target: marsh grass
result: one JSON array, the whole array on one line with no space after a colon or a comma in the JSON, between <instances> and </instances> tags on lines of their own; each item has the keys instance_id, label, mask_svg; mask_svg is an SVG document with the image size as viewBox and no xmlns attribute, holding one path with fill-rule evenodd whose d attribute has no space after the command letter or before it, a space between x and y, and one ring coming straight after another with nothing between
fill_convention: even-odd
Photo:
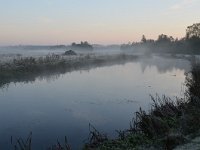
<instances>
[{"instance_id":1,"label":"marsh grass","mask_svg":"<svg viewBox=\"0 0 200 150\"><path fill-rule=\"evenodd\" d=\"M98 145L104 143L106 141L108 141L108 138L106 134L103 134L98 131L93 125L89 124L89 135L88 139L89 143L85 145L86 149L89 148L94 148Z\"/></svg>"},{"instance_id":2,"label":"marsh grass","mask_svg":"<svg viewBox=\"0 0 200 150\"><path fill-rule=\"evenodd\" d=\"M14 148L14 150L32 150L32 131L26 139L19 138L15 140L14 141L12 136L11 138L11 144ZM64 144L60 144L62 143L58 140L57 139L57 143L54 145L46 149L49 150L71 150L71 146L68 143L67 137L65 135Z\"/></svg>"},{"instance_id":3,"label":"marsh grass","mask_svg":"<svg viewBox=\"0 0 200 150\"><path fill-rule=\"evenodd\" d=\"M11 137L11 143L14 147L14 150L31 150L32 142L32 133L30 133L28 137L26 137L28 138L24 140L21 138L16 139L16 141L13 141L13 137Z\"/></svg>"},{"instance_id":4,"label":"marsh grass","mask_svg":"<svg viewBox=\"0 0 200 150\"><path fill-rule=\"evenodd\" d=\"M140 108L135 114L135 116L130 123L130 128L126 130L122 131L115 131L119 134L117 139L98 139L102 142L97 142L90 139L90 143L86 144L85 149L127 149L143 147L152 147L160 149L172 149L177 145L185 142L186 140L181 130L180 126L181 122L180 118L182 114L183 104L182 102L175 102L169 98L164 96L159 98L158 94L156 97L151 96L153 103L150 112L145 111ZM99 135L98 131L96 131L96 135ZM100 138L103 136L97 136Z\"/></svg>"},{"instance_id":5,"label":"marsh grass","mask_svg":"<svg viewBox=\"0 0 200 150\"><path fill-rule=\"evenodd\" d=\"M57 140L57 144L52 146L46 150L71 150L71 147L68 143L67 137L65 136L64 144L62 144L58 141L60 140Z\"/></svg>"}]
</instances>

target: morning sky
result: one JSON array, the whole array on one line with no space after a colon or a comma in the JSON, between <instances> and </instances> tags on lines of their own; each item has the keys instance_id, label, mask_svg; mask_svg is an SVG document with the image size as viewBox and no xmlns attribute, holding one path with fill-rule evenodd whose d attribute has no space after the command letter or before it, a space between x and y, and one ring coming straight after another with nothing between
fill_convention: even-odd
<instances>
[{"instance_id":1,"label":"morning sky","mask_svg":"<svg viewBox=\"0 0 200 150\"><path fill-rule=\"evenodd\" d=\"M91 43L108 44L117 44L126 43L130 41L139 41L144 33L147 38L151 38L156 39L158 35L162 33L176 37L183 37L185 34L185 30L187 26L200 21L200 0L0 0L0 45L32 45L36 44L40 45L55 44L70 44L71 42L88 41Z\"/></svg>"}]
</instances>

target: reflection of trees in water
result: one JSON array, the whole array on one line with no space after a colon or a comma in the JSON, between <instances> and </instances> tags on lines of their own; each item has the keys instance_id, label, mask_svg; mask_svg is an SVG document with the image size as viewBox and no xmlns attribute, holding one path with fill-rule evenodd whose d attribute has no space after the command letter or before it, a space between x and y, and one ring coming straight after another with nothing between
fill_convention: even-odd
<instances>
[{"instance_id":1,"label":"reflection of trees in water","mask_svg":"<svg viewBox=\"0 0 200 150\"><path fill-rule=\"evenodd\" d=\"M145 58L143 59L138 63L140 63L142 72L144 73L147 68L156 67L156 69L157 69L159 73L163 73L170 72L174 70L178 70L177 69L185 71L183 72L188 72L190 69L190 64L188 60L186 59L180 58L166 57L168 58L164 57L153 56L149 58Z\"/></svg>"},{"instance_id":2,"label":"reflection of trees in water","mask_svg":"<svg viewBox=\"0 0 200 150\"><path fill-rule=\"evenodd\" d=\"M81 62L75 63L72 65L70 65L48 69L43 70L39 72L35 72L23 73L25 72L18 73L13 76L9 76L5 77L2 79L0 79L0 88L4 88L8 87L10 83L19 83L17 82L26 83L34 82L37 80L41 81L44 80L51 82L56 80L62 75L68 72L73 72L71 71L79 70L80 72L84 71L88 71L92 69L97 67L110 66L115 65L124 64L128 62L136 62L140 64L142 72L145 73L146 68L156 67L159 73L164 73L169 72L175 69L184 70L182 71L188 72L190 69L190 64L187 58L183 58L159 56L146 56L122 55L118 55L116 56L107 56L100 59L99 60L97 56L95 59L87 60L88 61L80 60L84 62Z\"/></svg>"}]
</instances>

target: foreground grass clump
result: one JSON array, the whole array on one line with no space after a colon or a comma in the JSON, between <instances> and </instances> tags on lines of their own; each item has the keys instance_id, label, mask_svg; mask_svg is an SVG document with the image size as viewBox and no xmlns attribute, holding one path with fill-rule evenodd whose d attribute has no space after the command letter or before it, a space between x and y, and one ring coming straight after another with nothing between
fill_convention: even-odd
<instances>
[{"instance_id":1,"label":"foreground grass clump","mask_svg":"<svg viewBox=\"0 0 200 150\"><path fill-rule=\"evenodd\" d=\"M130 128L126 130L122 131L117 131L119 134L119 138L112 140L104 138L103 142L102 139L97 142L92 137L88 144L85 145L85 149L134 149L132 148L139 149L149 148L158 149L171 149L180 144L185 142L186 140L182 131L182 126L181 128L182 122L181 118L184 103L179 102L175 103L170 99L164 96L161 98L157 96L156 98L152 98L153 102L152 109L149 114L141 109L138 112L137 111L133 120L130 124ZM96 134L98 138L102 137Z\"/></svg>"},{"instance_id":2,"label":"foreground grass clump","mask_svg":"<svg viewBox=\"0 0 200 150\"><path fill-rule=\"evenodd\" d=\"M191 72L187 73L186 80L186 84L187 88L184 99L180 99L172 100L166 96L160 97L159 96L153 97L151 96L153 102L151 110L147 112L141 109L135 113L135 116L130 124L130 128L126 130L122 131L118 131L119 135L118 139L111 139L105 138L96 131L95 138L91 135L89 142L85 145L85 149L89 150L98 149L96 150L133 149L165 149L170 150L176 147L176 146L190 141L191 138L197 136L200 129L200 68L199 64L194 63L193 67Z\"/></svg>"},{"instance_id":3,"label":"foreground grass clump","mask_svg":"<svg viewBox=\"0 0 200 150\"><path fill-rule=\"evenodd\" d=\"M15 140L17 141L13 141L13 137L11 137L11 144L13 145L14 149L15 150L32 150L32 131L27 138L26 140L25 138L25 140L21 138L17 139ZM71 150L71 148L66 137L65 136L64 144L61 144L57 139L57 143L54 145L46 149L49 150Z\"/></svg>"}]
</instances>

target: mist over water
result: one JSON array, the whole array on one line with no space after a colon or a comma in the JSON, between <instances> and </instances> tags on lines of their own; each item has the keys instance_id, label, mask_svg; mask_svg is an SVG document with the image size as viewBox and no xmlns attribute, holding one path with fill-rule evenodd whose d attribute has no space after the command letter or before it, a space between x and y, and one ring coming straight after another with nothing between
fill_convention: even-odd
<instances>
[{"instance_id":1,"label":"mist over water","mask_svg":"<svg viewBox=\"0 0 200 150\"><path fill-rule=\"evenodd\" d=\"M121 0L58 0L23 0L14 0L1 1L0 10L0 133L0 150L77 150L86 149L90 150L103 149L178 149L189 145L189 149L199 149L200 145L200 49L200 23L197 16L200 12L200 0L151 1L147 0L134 1L130 0L125 1Z\"/></svg>"},{"instance_id":2,"label":"mist over water","mask_svg":"<svg viewBox=\"0 0 200 150\"><path fill-rule=\"evenodd\" d=\"M94 66L90 68L71 71L63 74L58 73L40 76L29 82L11 82L8 87L0 90L0 119L2 123L0 125L0 149L10 149L10 136L19 137L26 137L31 130L33 133L33 149L44 149L50 145L54 144L57 139L64 140L64 136L68 137L70 143L74 149L81 149L89 133L88 128L89 123L93 124L99 131L106 133L112 137L116 137L115 129L127 129L134 113L141 107L147 111L150 107L151 100L149 94L155 95L157 93L161 96L164 94L173 98L177 96L181 98L183 91L183 86L185 79L184 73L190 71L190 63L187 59L183 58L154 55L150 56L141 56L131 62L126 62L119 64L112 63L104 66ZM112 54L119 52L112 50ZM105 53L111 53L105 51Z\"/></svg>"}]
</instances>

